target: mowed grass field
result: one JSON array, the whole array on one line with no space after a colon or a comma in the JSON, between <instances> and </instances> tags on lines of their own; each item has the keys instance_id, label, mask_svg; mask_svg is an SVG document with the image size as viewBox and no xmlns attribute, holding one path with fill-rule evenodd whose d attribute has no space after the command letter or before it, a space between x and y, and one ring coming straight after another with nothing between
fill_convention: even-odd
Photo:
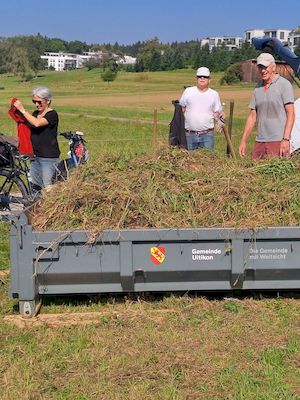
<instances>
[{"instance_id":1,"label":"mowed grass field","mask_svg":"<svg viewBox=\"0 0 300 400\"><path fill-rule=\"evenodd\" d=\"M40 317L26 323L18 318L18 302L8 299L9 275L7 271L9 267L8 223L0 223L0 399L70 399L83 400L92 399L215 400L273 400L300 399L300 311L298 294L250 293L244 295L231 293L210 295L198 293L148 294L118 296L45 298ZM34 86L45 85L52 89L54 97L53 106L60 114L60 130L79 130L85 133L93 162L101 152L129 152L136 154L151 151L153 144L152 137L154 108L158 111L158 142L167 143L169 124L173 111L171 101L180 97L184 86L194 84L194 70L137 74L120 72L116 81L109 85L101 80L99 70L58 72L44 72L32 82L24 83L14 77L0 76L0 131L12 135L16 132L15 123L6 116L11 97L21 98L27 110L33 110L30 93ZM215 74L210 85L219 91L228 115L230 102L234 100L233 145L237 148L247 113L253 85L241 85L234 87L219 87L220 74ZM216 151L225 156L226 144L223 136L219 134L216 138ZM67 144L61 139L62 156L67 151ZM300 93L295 87L295 93L298 98Z\"/></svg>"}]
</instances>

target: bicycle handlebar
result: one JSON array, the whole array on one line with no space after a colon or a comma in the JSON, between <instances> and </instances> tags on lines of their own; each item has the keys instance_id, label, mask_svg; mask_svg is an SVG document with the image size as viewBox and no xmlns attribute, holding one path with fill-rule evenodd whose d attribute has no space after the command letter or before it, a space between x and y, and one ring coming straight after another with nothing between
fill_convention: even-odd
<instances>
[{"instance_id":1,"label":"bicycle handlebar","mask_svg":"<svg viewBox=\"0 0 300 400\"><path fill-rule=\"evenodd\" d=\"M62 132L58 134L61 136L62 136L68 140L79 140L84 141L83 136L84 135L83 132L75 131L77 132L71 131L67 131L69 132Z\"/></svg>"}]
</instances>

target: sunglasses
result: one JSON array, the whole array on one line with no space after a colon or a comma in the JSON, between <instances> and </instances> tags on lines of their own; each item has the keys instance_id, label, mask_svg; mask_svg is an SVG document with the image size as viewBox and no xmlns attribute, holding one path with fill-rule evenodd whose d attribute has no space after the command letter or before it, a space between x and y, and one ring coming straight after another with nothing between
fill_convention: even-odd
<instances>
[{"instance_id":1,"label":"sunglasses","mask_svg":"<svg viewBox=\"0 0 300 400\"><path fill-rule=\"evenodd\" d=\"M197 76L197 78L201 78L210 79L208 78L210 77L206 76L200 75L202 76Z\"/></svg>"},{"instance_id":2,"label":"sunglasses","mask_svg":"<svg viewBox=\"0 0 300 400\"><path fill-rule=\"evenodd\" d=\"M32 103L40 105L42 104L42 100L32 100Z\"/></svg>"}]
</instances>

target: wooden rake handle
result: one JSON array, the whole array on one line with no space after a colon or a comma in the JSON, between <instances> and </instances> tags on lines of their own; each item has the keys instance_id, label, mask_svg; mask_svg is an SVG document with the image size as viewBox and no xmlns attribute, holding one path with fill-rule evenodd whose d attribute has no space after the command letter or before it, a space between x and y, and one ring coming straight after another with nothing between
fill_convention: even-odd
<instances>
[{"instance_id":1,"label":"wooden rake handle","mask_svg":"<svg viewBox=\"0 0 300 400\"><path fill-rule=\"evenodd\" d=\"M224 123L222 126L222 129L224 133L227 143L230 154L230 156L234 159L236 159L235 151L234 150L231 139L228 132L227 126Z\"/></svg>"}]
</instances>

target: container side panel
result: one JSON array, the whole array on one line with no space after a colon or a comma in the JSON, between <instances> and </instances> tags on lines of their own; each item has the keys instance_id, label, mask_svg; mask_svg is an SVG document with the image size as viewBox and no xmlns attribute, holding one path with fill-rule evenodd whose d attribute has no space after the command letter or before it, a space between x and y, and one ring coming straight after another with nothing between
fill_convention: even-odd
<instances>
[{"instance_id":1,"label":"container side panel","mask_svg":"<svg viewBox=\"0 0 300 400\"><path fill-rule=\"evenodd\" d=\"M245 279L244 288L259 289L274 289L283 288L281 289L300 287L298 283L300 279L300 240L276 239L271 240L257 240L254 242L245 242L244 247Z\"/></svg>"},{"instance_id":2,"label":"container side panel","mask_svg":"<svg viewBox=\"0 0 300 400\"><path fill-rule=\"evenodd\" d=\"M104 286L106 291L113 291L117 288L119 292L120 276L119 246L115 245L96 245L92 246L84 245L69 244L60 246L59 253L59 258L52 258L50 254L44 255L44 258L38 258L38 271L39 293L43 294L52 293L84 293L83 289L88 293L103 292L102 285ZM57 248L54 253L57 254Z\"/></svg>"},{"instance_id":3,"label":"container side panel","mask_svg":"<svg viewBox=\"0 0 300 400\"><path fill-rule=\"evenodd\" d=\"M228 287L231 276L231 246L229 242L219 241L209 241L203 241L172 243L167 242L153 243L133 243L133 267L135 278L135 290L196 290L204 288L208 290L213 288L224 289Z\"/></svg>"}]
</instances>

